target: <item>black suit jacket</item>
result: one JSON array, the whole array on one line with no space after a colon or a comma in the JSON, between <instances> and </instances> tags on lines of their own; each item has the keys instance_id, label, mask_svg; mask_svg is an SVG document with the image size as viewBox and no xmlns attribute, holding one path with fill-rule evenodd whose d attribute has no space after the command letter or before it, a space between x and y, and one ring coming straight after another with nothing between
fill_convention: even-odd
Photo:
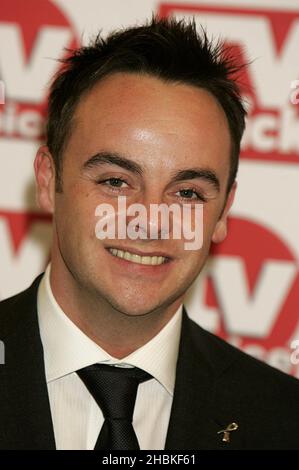
<instances>
[{"instance_id":1,"label":"black suit jacket","mask_svg":"<svg viewBox=\"0 0 299 470\"><path fill-rule=\"evenodd\" d=\"M280 372L252 358L204 330L187 317L184 310L180 346L177 365L175 389L165 449L191 450L218 449L299 449L299 381ZM0 338L5 344L5 364L0 366L0 449L55 449L55 442L45 375L42 345L38 325L36 303L37 290L41 277L40 275L29 289L0 303ZM222 434L217 433L233 422L238 423L238 430L230 433L230 442L226 443L222 441Z\"/></svg>"}]
</instances>

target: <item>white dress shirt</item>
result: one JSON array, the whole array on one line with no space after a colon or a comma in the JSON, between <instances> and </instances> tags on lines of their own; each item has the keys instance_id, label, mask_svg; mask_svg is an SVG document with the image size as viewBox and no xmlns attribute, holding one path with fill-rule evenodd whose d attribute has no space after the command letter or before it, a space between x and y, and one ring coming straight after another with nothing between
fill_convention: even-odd
<instances>
[{"instance_id":1,"label":"white dress shirt","mask_svg":"<svg viewBox=\"0 0 299 470\"><path fill-rule=\"evenodd\" d=\"M37 302L39 327L44 351L45 371L57 450L90 450L94 448L98 436L104 420L101 410L75 371L95 363L103 363L126 367L135 366L147 371L155 379L139 384L133 418L133 426L139 442L140 449L153 450L159 450L164 449L173 398L176 366L178 354L182 315L182 305L164 328L153 338L147 343L126 357L121 359L112 357L80 330L67 316L62 310L55 299L50 284L50 264L40 283Z\"/></svg>"}]
</instances>

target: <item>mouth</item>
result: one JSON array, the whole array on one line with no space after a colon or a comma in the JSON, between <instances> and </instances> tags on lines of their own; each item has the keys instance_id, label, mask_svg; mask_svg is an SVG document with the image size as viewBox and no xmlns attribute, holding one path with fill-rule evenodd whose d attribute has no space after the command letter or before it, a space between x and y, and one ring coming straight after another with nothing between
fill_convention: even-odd
<instances>
[{"instance_id":1,"label":"mouth","mask_svg":"<svg viewBox=\"0 0 299 470\"><path fill-rule=\"evenodd\" d=\"M109 253L116 257L133 263L142 265L147 266L159 266L168 263L171 259L171 258L162 254L158 252L154 252L150 254L146 253L137 252L137 250L123 250L116 248L106 248Z\"/></svg>"}]
</instances>

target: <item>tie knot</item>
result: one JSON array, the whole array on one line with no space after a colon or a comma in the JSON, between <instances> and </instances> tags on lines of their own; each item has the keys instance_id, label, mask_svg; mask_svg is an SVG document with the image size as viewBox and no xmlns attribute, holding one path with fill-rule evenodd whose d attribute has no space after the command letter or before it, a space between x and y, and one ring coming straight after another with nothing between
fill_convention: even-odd
<instances>
[{"instance_id":1,"label":"tie knot","mask_svg":"<svg viewBox=\"0 0 299 470\"><path fill-rule=\"evenodd\" d=\"M153 377L146 372L136 367L130 368L117 367L103 364L95 364L77 371L77 373L101 409L105 418L109 420L127 420L132 422L133 414L137 391L139 383L149 380Z\"/></svg>"}]
</instances>

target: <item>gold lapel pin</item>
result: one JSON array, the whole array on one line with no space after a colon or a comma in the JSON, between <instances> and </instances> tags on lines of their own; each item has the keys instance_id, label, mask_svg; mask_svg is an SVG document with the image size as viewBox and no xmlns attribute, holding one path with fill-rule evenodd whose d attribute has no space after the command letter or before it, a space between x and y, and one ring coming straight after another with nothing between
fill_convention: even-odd
<instances>
[{"instance_id":1,"label":"gold lapel pin","mask_svg":"<svg viewBox=\"0 0 299 470\"><path fill-rule=\"evenodd\" d=\"M237 423L233 422L234 423L231 423L224 429L217 432L217 434L221 434L223 433L222 441L227 443L230 442L230 434L232 431L236 431L238 428L239 427Z\"/></svg>"}]
</instances>

